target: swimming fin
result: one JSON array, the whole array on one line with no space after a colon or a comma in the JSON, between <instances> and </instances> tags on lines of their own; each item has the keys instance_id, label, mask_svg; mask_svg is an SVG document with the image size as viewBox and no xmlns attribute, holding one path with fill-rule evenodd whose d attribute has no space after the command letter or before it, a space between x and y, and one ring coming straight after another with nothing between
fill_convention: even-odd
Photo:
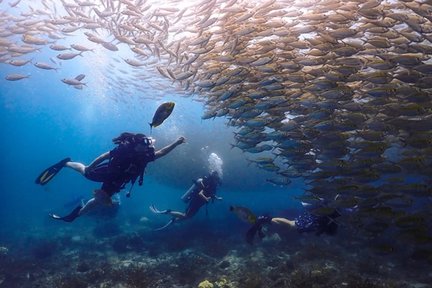
<instances>
[{"instance_id":1,"label":"swimming fin","mask_svg":"<svg viewBox=\"0 0 432 288\"><path fill-rule=\"evenodd\" d=\"M176 218L173 218L163 226L159 228L152 230L155 231L160 231L166 228L172 224L176 221Z\"/></svg>"},{"instance_id":2,"label":"swimming fin","mask_svg":"<svg viewBox=\"0 0 432 288\"><path fill-rule=\"evenodd\" d=\"M36 178L35 183L37 184L44 185L48 183L65 165L68 162L72 160L70 158L66 158L46 169Z\"/></svg>"},{"instance_id":3,"label":"swimming fin","mask_svg":"<svg viewBox=\"0 0 432 288\"><path fill-rule=\"evenodd\" d=\"M256 232L257 233L258 228L255 224L247 231L246 235L246 239L247 243L251 245L253 244L253 240L255 236Z\"/></svg>"},{"instance_id":4,"label":"swimming fin","mask_svg":"<svg viewBox=\"0 0 432 288\"><path fill-rule=\"evenodd\" d=\"M71 222L75 220L79 215L80 209L81 211L82 206L78 206L68 215L63 217L53 214L49 214L50 217L57 220L62 220L66 222Z\"/></svg>"},{"instance_id":5,"label":"swimming fin","mask_svg":"<svg viewBox=\"0 0 432 288\"><path fill-rule=\"evenodd\" d=\"M257 233L261 239L265 236L264 235L262 231L262 224L258 222L254 223L249 229L246 234L246 240L248 244L252 245L253 243L254 238Z\"/></svg>"}]
</instances>

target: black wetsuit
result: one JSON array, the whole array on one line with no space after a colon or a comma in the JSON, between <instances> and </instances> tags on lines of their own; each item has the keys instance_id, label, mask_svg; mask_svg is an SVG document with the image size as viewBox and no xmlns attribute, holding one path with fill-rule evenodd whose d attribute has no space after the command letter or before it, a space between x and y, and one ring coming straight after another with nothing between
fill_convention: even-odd
<instances>
[{"instance_id":1,"label":"black wetsuit","mask_svg":"<svg viewBox=\"0 0 432 288\"><path fill-rule=\"evenodd\" d=\"M137 178L140 177L140 186L142 179L142 175L147 164L155 160L155 154L154 149L151 145L144 151L137 152L135 149L136 144L132 143L126 141L126 142L120 144L109 152L110 156L109 160L100 164L90 171L86 171L85 176L90 180L103 183L101 189L105 191L110 196L118 192L129 182L134 183Z\"/></svg>"},{"instance_id":2,"label":"black wetsuit","mask_svg":"<svg viewBox=\"0 0 432 288\"><path fill-rule=\"evenodd\" d=\"M216 182L203 180L194 185L198 185L197 190L192 196L189 203L188 207L186 209L185 213L187 218L193 217L198 211L202 206L208 203L199 194L200 191L203 190L203 194L207 197L209 197L213 200L216 195L216 190L217 184Z\"/></svg>"}]
</instances>

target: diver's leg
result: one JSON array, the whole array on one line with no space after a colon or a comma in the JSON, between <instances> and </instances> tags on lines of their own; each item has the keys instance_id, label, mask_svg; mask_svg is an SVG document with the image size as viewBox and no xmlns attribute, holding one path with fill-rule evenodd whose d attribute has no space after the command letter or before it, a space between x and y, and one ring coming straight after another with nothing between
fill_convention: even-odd
<instances>
[{"instance_id":1,"label":"diver's leg","mask_svg":"<svg viewBox=\"0 0 432 288\"><path fill-rule=\"evenodd\" d=\"M186 209L185 213L181 213L184 215L182 219L191 218L195 215L196 215L199 210L202 206L203 204L200 202L196 202L192 200L189 204L187 208Z\"/></svg>"},{"instance_id":2,"label":"diver's leg","mask_svg":"<svg viewBox=\"0 0 432 288\"><path fill-rule=\"evenodd\" d=\"M165 214L172 216L180 220L186 218L186 214L182 212L176 211L174 211L168 210Z\"/></svg>"},{"instance_id":3,"label":"diver's leg","mask_svg":"<svg viewBox=\"0 0 432 288\"><path fill-rule=\"evenodd\" d=\"M87 202L80 210L79 212L79 216L80 216L90 211L99 205L105 204L107 205L112 204L111 199L111 197L104 191L100 189L98 189L93 192L95 196L88 201Z\"/></svg>"},{"instance_id":4,"label":"diver's leg","mask_svg":"<svg viewBox=\"0 0 432 288\"><path fill-rule=\"evenodd\" d=\"M79 216L80 216L90 211L99 205L101 205L95 197L93 197L85 203L83 207L79 210Z\"/></svg>"},{"instance_id":5,"label":"diver's leg","mask_svg":"<svg viewBox=\"0 0 432 288\"><path fill-rule=\"evenodd\" d=\"M83 175L85 174L85 170L86 166L83 164L79 162L68 162L64 165L78 172Z\"/></svg>"},{"instance_id":6,"label":"diver's leg","mask_svg":"<svg viewBox=\"0 0 432 288\"><path fill-rule=\"evenodd\" d=\"M296 227L295 221L280 217L273 217L275 218L271 218L271 222L277 224L283 225L294 228Z\"/></svg>"},{"instance_id":7,"label":"diver's leg","mask_svg":"<svg viewBox=\"0 0 432 288\"><path fill-rule=\"evenodd\" d=\"M172 216L176 218L182 219L186 217L186 214L181 212L175 211L170 210L172 209L162 210L158 210L154 205L150 205L150 207L149 207L152 212L156 214L163 214Z\"/></svg>"},{"instance_id":8,"label":"diver's leg","mask_svg":"<svg viewBox=\"0 0 432 288\"><path fill-rule=\"evenodd\" d=\"M181 212L168 210L164 210L166 211L158 211L159 213L157 214L163 214L172 216L171 220L168 222L163 226L154 230L155 231L159 231L164 229L176 222L184 220L188 218L187 214ZM152 208L151 206L151 209L153 212Z\"/></svg>"},{"instance_id":9,"label":"diver's leg","mask_svg":"<svg viewBox=\"0 0 432 288\"><path fill-rule=\"evenodd\" d=\"M49 214L53 219L60 220L67 222L71 222L73 221L78 217L86 213L91 210L95 207L102 204L112 204L111 199L111 197L104 191L100 189L94 191L95 196L85 203L84 205L80 205L75 208L72 212L65 216L61 216L54 214Z\"/></svg>"}]
</instances>

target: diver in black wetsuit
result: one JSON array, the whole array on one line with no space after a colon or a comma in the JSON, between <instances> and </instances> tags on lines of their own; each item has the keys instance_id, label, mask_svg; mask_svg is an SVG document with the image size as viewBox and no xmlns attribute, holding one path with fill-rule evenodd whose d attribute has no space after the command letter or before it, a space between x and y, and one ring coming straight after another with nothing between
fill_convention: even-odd
<instances>
[{"instance_id":1,"label":"diver in black wetsuit","mask_svg":"<svg viewBox=\"0 0 432 288\"><path fill-rule=\"evenodd\" d=\"M207 204L211 201L218 200L222 200L222 197L218 197L216 194L217 187L221 182L219 174L215 170L208 175L195 181L188 191L183 195L181 199L188 204L185 212L173 211L169 209L161 211L159 210L153 205L149 206L151 211L156 214L162 214L169 215L173 217L167 224L160 228L155 230L161 230L167 227L173 223L177 221L188 219L194 216L199 210L203 206Z\"/></svg>"},{"instance_id":2,"label":"diver in black wetsuit","mask_svg":"<svg viewBox=\"0 0 432 288\"><path fill-rule=\"evenodd\" d=\"M142 134L137 134L125 132L118 137L113 139L114 144L118 145L114 149L99 156L88 166L78 162L71 162L69 157L43 171L36 180L36 184L45 185L64 167L69 167L80 173L90 180L98 182L102 182L102 187L94 191L94 197L88 201L84 206L79 205L68 215L63 217L53 214L49 214L53 219L62 220L67 222L71 222L97 205L104 204L112 204L111 196L118 192L125 187L128 182L133 185L139 176L139 185L142 185L144 172L147 164L157 159L166 155L179 145L185 142L185 137L180 137L171 144L159 150L155 151L153 144L154 140Z\"/></svg>"}]
</instances>

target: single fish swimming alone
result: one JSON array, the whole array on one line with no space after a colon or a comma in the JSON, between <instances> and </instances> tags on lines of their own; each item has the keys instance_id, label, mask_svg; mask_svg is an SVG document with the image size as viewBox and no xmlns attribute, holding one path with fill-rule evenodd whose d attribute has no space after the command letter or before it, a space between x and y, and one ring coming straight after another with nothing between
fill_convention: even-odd
<instances>
[{"instance_id":1,"label":"single fish swimming alone","mask_svg":"<svg viewBox=\"0 0 432 288\"><path fill-rule=\"evenodd\" d=\"M230 211L236 214L238 218L247 223L253 224L255 223L257 218L255 214L249 209L245 207L239 206L230 206Z\"/></svg>"},{"instance_id":2,"label":"single fish swimming alone","mask_svg":"<svg viewBox=\"0 0 432 288\"><path fill-rule=\"evenodd\" d=\"M151 123L149 123L149 124L151 128L156 127L162 124L164 120L168 118L172 112L175 105L175 103L173 102L165 102L158 107L154 115Z\"/></svg>"}]
</instances>

